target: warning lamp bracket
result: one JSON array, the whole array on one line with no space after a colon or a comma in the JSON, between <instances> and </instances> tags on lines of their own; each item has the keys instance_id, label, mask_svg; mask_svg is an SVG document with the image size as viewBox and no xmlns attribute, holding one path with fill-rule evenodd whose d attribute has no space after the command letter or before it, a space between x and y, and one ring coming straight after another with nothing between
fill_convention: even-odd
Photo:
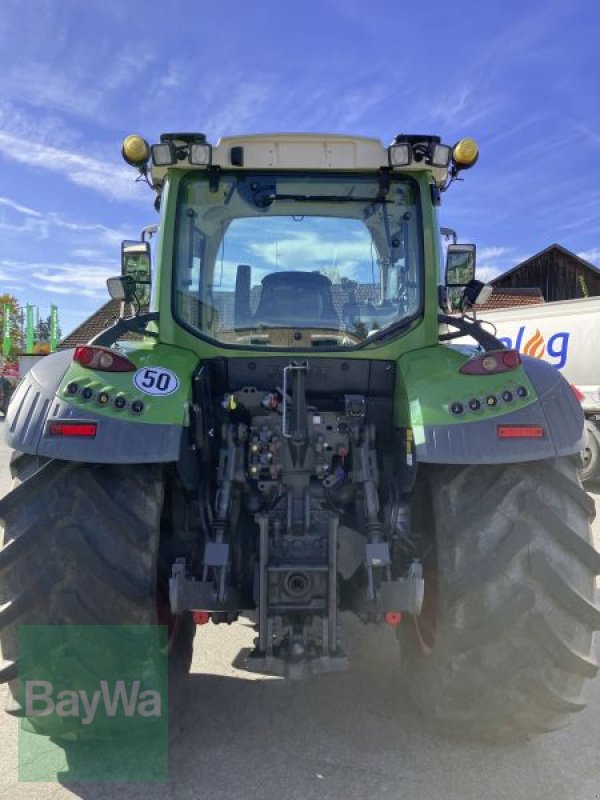
<instances>
[{"instance_id":1,"label":"warning lamp bracket","mask_svg":"<svg viewBox=\"0 0 600 800\"><path fill-rule=\"evenodd\" d=\"M505 344L483 328L479 323L467 321L463 318L455 317L444 314L438 314L438 322L459 329L456 333L443 334L439 336L440 341L447 341L464 336L470 336L474 339L482 346L485 351L506 349Z\"/></svg>"},{"instance_id":2,"label":"warning lamp bracket","mask_svg":"<svg viewBox=\"0 0 600 800\"><path fill-rule=\"evenodd\" d=\"M126 333L140 333L149 336L156 336L156 334L146 331L147 325L151 322L157 322L159 319L159 312L149 312L151 313L142 314L129 318L120 318L111 326L103 331L88 342L91 345L109 347L120 339Z\"/></svg>"}]
</instances>

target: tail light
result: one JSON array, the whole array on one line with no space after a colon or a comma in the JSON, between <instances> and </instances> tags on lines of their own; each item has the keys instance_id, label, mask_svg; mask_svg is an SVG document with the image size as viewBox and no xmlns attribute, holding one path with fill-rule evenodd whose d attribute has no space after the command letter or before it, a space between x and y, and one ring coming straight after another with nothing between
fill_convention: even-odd
<instances>
[{"instance_id":1,"label":"tail light","mask_svg":"<svg viewBox=\"0 0 600 800\"><path fill-rule=\"evenodd\" d=\"M77 421L71 421L67 422L62 421L58 422L49 422L47 429L47 433L52 436L78 437L91 438L95 438L97 431L97 423L93 422Z\"/></svg>"},{"instance_id":2,"label":"tail light","mask_svg":"<svg viewBox=\"0 0 600 800\"><path fill-rule=\"evenodd\" d=\"M112 372L124 372L135 371L136 367L133 363L123 356L110 349L102 347L89 345L83 345L75 348L73 360L83 366L94 370Z\"/></svg>"},{"instance_id":3,"label":"tail light","mask_svg":"<svg viewBox=\"0 0 600 800\"><path fill-rule=\"evenodd\" d=\"M518 349L506 350L489 351L470 359L460 367L459 372L463 374L473 374L477 375L490 374L496 374L506 372L516 368L522 363Z\"/></svg>"},{"instance_id":4,"label":"tail light","mask_svg":"<svg viewBox=\"0 0 600 800\"><path fill-rule=\"evenodd\" d=\"M509 439L521 438L534 439L544 438L545 434L544 427L540 425L497 425L497 434L498 438Z\"/></svg>"}]
</instances>

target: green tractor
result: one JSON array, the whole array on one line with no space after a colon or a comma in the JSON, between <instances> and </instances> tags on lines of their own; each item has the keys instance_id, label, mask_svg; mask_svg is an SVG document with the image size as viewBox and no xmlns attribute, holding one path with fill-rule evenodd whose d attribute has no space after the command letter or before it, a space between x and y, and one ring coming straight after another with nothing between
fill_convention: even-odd
<instances>
[{"instance_id":1,"label":"green tractor","mask_svg":"<svg viewBox=\"0 0 600 800\"><path fill-rule=\"evenodd\" d=\"M495 738L527 736L556 728L582 707L583 684L599 670L591 648L600 617L593 595L600 557L592 545L590 525L595 506L578 481L578 459L584 440L583 413L570 387L553 366L507 349L469 313L487 288L475 280L474 246L450 245L444 275L437 207L454 178L477 161L477 145L465 138L451 148L434 136L399 135L387 149L376 139L333 135L261 135L224 138L212 146L202 134L164 134L152 148L139 136L126 137L122 154L154 191L161 224L152 268L148 241L123 243L121 275L108 281L110 295L122 301L122 318L86 345L47 357L28 373L12 398L4 428L11 448L15 489L0 502L5 538L1 558L3 680L13 686L18 673L16 629L23 625L166 625L172 687L184 686L197 624L235 622L242 614L256 620L256 641L245 668L294 678L346 669L342 611L396 632L400 644L399 679L425 715L457 735ZM477 345L452 342L468 335Z\"/></svg>"}]
</instances>

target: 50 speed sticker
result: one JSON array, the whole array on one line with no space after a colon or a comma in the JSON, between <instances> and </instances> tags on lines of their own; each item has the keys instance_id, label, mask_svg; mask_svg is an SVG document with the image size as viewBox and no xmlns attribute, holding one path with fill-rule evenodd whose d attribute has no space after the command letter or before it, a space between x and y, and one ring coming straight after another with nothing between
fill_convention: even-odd
<instances>
[{"instance_id":1,"label":"50 speed sticker","mask_svg":"<svg viewBox=\"0 0 600 800\"><path fill-rule=\"evenodd\" d=\"M142 393L150 395L159 395L161 396L173 394L179 387L179 380L176 374L170 370L163 367L144 367L136 371L133 377L134 384Z\"/></svg>"}]
</instances>

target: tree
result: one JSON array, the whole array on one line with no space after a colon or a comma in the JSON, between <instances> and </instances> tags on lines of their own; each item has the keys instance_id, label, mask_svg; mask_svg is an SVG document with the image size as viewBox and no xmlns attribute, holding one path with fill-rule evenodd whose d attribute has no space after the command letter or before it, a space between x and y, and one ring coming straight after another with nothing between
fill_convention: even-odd
<instances>
[{"instance_id":1,"label":"tree","mask_svg":"<svg viewBox=\"0 0 600 800\"><path fill-rule=\"evenodd\" d=\"M36 345L44 344L50 344L51 334L51 315L45 318L40 318L35 329L34 338ZM57 335L57 339L60 340L61 334L60 326L58 326ZM36 348L36 352L40 352ZM45 349L44 352L48 352Z\"/></svg>"},{"instance_id":2,"label":"tree","mask_svg":"<svg viewBox=\"0 0 600 800\"><path fill-rule=\"evenodd\" d=\"M50 317L46 318L47 319L40 318L36 326L34 334L34 338L35 342L40 344L49 343L50 339Z\"/></svg>"}]
</instances>

